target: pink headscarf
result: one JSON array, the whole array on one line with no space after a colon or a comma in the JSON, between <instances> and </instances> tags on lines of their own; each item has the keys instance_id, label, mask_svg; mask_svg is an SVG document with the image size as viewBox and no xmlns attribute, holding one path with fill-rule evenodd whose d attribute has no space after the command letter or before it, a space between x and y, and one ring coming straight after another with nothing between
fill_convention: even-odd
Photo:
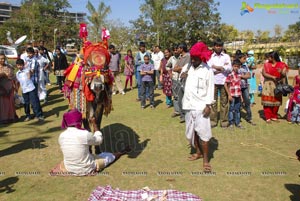
<instances>
[{"instance_id":1,"label":"pink headscarf","mask_svg":"<svg viewBox=\"0 0 300 201\"><path fill-rule=\"evenodd\" d=\"M75 127L79 129L81 129L82 119L82 114L76 109L74 109L69 111L65 113L64 113L62 122L61 127L62 128L64 129L68 127Z\"/></svg>"},{"instance_id":2,"label":"pink headscarf","mask_svg":"<svg viewBox=\"0 0 300 201\"><path fill-rule=\"evenodd\" d=\"M200 58L202 62L205 62L206 63L210 58L212 54L212 51L209 50L205 43L201 42L196 42L198 43L194 44L190 50L190 55L196 57Z\"/></svg>"}]
</instances>

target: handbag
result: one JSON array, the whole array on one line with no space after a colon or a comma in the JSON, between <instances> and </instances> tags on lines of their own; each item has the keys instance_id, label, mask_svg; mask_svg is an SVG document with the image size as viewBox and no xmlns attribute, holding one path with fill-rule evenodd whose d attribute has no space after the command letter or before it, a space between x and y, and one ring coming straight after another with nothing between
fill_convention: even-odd
<instances>
[{"instance_id":1,"label":"handbag","mask_svg":"<svg viewBox=\"0 0 300 201\"><path fill-rule=\"evenodd\" d=\"M280 83L279 82L274 90L274 94L277 96L280 95L287 96L288 94L293 92L294 90L294 89L291 85Z\"/></svg>"}]
</instances>

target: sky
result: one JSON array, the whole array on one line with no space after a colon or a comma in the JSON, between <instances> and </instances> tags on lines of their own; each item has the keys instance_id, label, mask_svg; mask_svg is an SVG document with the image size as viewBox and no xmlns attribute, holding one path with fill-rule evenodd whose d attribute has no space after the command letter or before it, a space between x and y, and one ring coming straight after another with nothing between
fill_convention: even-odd
<instances>
[{"instance_id":1,"label":"sky","mask_svg":"<svg viewBox=\"0 0 300 201\"><path fill-rule=\"evenodd\" d=\"M300 20L300 0L227 0L215 0L215 2L221 2L217 9L221 15L221 22L226 24L233 25L240 31L247 30L251 30L255 32L258 30L266 31L267 30L274 34L274 29L275 25L280 25L285 30L287 29L289 24L293 24ZM120 20L122 22L126 25L130 25L129 21L137 19L140 14L139 6L145 1L143 0L103 0L106 5L111 7L111 13L109 14L108 19ZM84 12L88 14L86 7L88 0L68 0L72 7L69 11L76 12ZM284 8L275 9L270 7L269 11L266 7L260 9L258 4L271 7L275 4L282 4ZM241 10L243 2L250 7L249 11L253 8L252 12L247 12L243 15L241 15L242 10L247 10L247 8ZM97 10L100 0L89 0ZM5 1L14 4L20 4L21 0L7 0ZM288 6L297 6L297 8L285 8Z\"/></svg>"}]
</instances>

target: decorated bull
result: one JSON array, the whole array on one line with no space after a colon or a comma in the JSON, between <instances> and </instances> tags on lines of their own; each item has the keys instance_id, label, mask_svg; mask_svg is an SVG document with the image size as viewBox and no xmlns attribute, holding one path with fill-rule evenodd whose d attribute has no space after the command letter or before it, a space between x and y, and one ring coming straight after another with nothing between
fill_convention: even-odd
<instances>
[{"instance_id":1,"label":"decorated bull","mask_svg":"<svg viewBox=\"0 0 300 201\"><path fill-rule=\"evenodd\" d=\"M108 67L110 60L110 55L108 49L108 43L109 33L104 28L102 34L102 42L92 43L86 40L87 34L86 24L81 24L80 29L80 36L83 40L83 45L81 51L77 56L73 63L67 69L64 74L66 77L63 93L69 102L69 109L77 109L82 113L84 121L84 128L90 131L92 127L89 123L88 119L91 117L95 117L97 124L100 129L103 114L108 115L112 109L112 96L113 76Z\"/></svg>"}]
</instances>

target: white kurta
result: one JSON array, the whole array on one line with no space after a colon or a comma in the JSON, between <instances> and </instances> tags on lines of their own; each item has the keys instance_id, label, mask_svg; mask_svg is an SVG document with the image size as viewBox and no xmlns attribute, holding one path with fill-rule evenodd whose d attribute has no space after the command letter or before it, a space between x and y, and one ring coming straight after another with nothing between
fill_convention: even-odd
<instances>
[{"instance_id":1,"label":"white kurta","mask_svg":"<svg viewBox=\"0 0 300 201\"><path fill-rule=\"evenodd\" d=\"M186 82L183 100L182 99L183 109L187 111L185 115L186 127L186 137L192 146L194 146L194 133L195 131L202 141L209 141L212 136L211 131L210 118L203 117L203 111L206 105L210 105L214 103L214 76L213 71L206 63L201 63L197 68L191 67L188 72L188 76Z\"/></svg>"},{"instance_id":2,"label":"white kurta","mask_svg":"<svg viewBox=\"0 0 300 201\"><path fill-rule=\"evenodd\" d=\"M100 145L103 140L102 133L99 131L95 131L94 135L86 130L81 130L74 127L68 127L65 131L60 134L59 138L59 142L64 158L64 165L68 172L72 172L78 175L85 175L91 172L96 169L96 165L94 156L89 152L89 145Z\"/></svg>"}]
</instances>

